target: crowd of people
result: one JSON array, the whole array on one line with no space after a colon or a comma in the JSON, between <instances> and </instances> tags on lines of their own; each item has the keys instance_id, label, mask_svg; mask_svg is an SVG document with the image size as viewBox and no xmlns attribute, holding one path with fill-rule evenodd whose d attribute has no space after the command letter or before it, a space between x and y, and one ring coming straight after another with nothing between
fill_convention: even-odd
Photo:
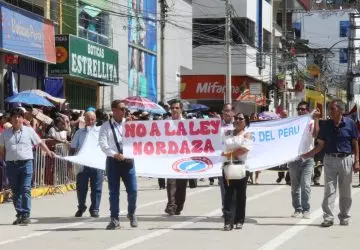
<instances>
[{"instance_id":1,"label":"crowd of people","mask_svg":"<svg viewBox=\"0 0 360 250\"><path fill-rule=\"evenodd\" d=\"M11 187L16 214L14 225L26 225L30 224L31 202L31 181L33 170L33 149L36 144L51 157L56 157L42 139L50 138L58 142L70 143L70 154L76 154L83 144L87 134L93 130L98 130L100 148L106 155L106 171L83 166L76 177L78 205L75 217L82 217L87 209L86 200L89 183L91 192L90 216L98 218L105 172L108 182L110 209L110 222L105 229L111 230L120 228L119 215L120 178L126 187L128 204L128 217L131 227L138 227L136 214L137 192L137 181L134 161L123 154L123 126L126 121L167 119L172 120L209 118L218 118L222 120L222 130L224 149L222 154L224 170L231 165L244 165L253 146L251 136L246 130L252 123L262 119L256 114L247 115L241 112L236 113L231 104L225 104L221 112L185 112L181 100L174 100L168 105L162 104L167 113L162 115L139 111L131 112L122 100L114 100L111 104L111 114L89 107L85 111L53 110L44 110L40 116L37 109L30 106L14 107L9 114L1 117L0 153L6 164L6 174ZM348 225L350 216L352 171L359 172L359 158L358 137L355 121L343 116L346 107L336 99L329 104L329 119L320 120L320 114L318 110L313 113L313 119L309 126L309 147L307 152L294 161L274 169L288 171L287 183L291 186L291 196L294 211L292 217L310 219L310 209L311 181L317 186L322 169L316 169L324 164L325 174L325 190L323 204L324 220L320 226L327 227L332 226L334 222L333 208L335 201L337 182L339 182L340 204L340 212L339 217L341 225ZM240 179L233 179L223 171L223 175L218 177L224 222L224 230L242 229L245 221L246 201L247 184L258 184L260 172L255 172L255 181L252 180L252 174L248 172ZM168 201L164 211L170 216L182 214L186 200L186 190L189 183L191 187L196 187L196 180L178 179L159 179L159 188L167 190ZM309 103L302 101L297 106L298 117L310 113ZM286 175L282 171L275 182L279 183ZM286 118L287 114L284 110L279 118ZM210 184L214 182L214 178L210 178Z\"/></svg>"}]
</instances>

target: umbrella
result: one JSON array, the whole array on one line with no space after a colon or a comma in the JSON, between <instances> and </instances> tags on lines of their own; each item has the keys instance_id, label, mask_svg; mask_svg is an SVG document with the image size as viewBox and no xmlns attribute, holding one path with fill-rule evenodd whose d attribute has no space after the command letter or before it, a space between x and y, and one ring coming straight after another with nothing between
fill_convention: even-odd
<instances>
[{"instance_id":1,"label":"umbrella","mask_svg":"<svg viewBox=\"0 0 360 250\"><path fill-rule=\"evenodd\" d=\"M266 112L261 112L258 116L260 120L269 120L280 119L280 116L277 114L272 112L268 112L264 111Z\"/></svg>"},{"instance_id":2,"label":"umbrella","mask_svg":"<svg viewBox=\"0 0 360 250\"><path fill-rule=\"evenodd\" d=\"M190 104L188 108L186 109L189 111L195 111L197 112L202 111L206 111L210 108L208 106L201 104Z\"/></svg>"},{"instance_id":3,"label":"umbrella","mask_svg":"<svg viewBox=\"0 0 360 250\"><path fill-rule=\"evenodd\" d=\"M21 92L17 94L7 98L6 101L6 102L13 103L21 103L34 105L43 106L53 107L54 105L49 101L45 98L34 93L30 92Z\"/></svg>"},{"instance_id":4,"label":"umbrella","mask_svg":"<svg viewBox=\"0 0 360 250\"><path fill-rule=\"evenodd\" d=\"M62 104L66 102L66 99L55 97L49 94L48 93L38 89L34 89L30 90L22 91L22 93L34 93L40 96L45 97L49 100L57 104Z\"/></svg>"},{"instance_id":5,"label":"umbrella","mask_svg":"<svg viewBox=\"0 0 360 250\"><path fill-rule=\"evenodd\" d=\"M146 111L150 113L160 114L164 114L167 112L161 106L153 102L146 98L138 96L130 96L132 97L127 97L127 98L123 100L129 110L133 111L138 110Z\"/></svg>"}]
</instances>

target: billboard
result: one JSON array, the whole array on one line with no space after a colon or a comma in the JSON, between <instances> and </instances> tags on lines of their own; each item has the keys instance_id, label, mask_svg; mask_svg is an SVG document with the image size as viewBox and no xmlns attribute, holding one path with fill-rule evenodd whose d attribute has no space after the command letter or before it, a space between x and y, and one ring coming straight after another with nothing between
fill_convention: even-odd
<instances>
[{"instance_id":1,"label":"billboard","mask_svg":"<svg viewBox=\"0 0 360 250\"><path fill-rule=\"evenodd\" d=\"M129 43L128 52L129 53L128 60L128 92L129 96L142 96L154 101L157 100L157 63L156 57L157 45L157 31L156 12L157 0L128 0L128 45Z\"/></svg>"},{"instance_id":2,"label":"billboard","mask_svg":"<svg viewBox=\"0 0 360 250\"><path fill-rule=\"evenodd\" d=\"M54 31L54 26L52 22L40 16L4 3L0 3L1 16L2 20L0 43L0 47L4 50L12 53L22 55L34 59L50 63L56 63Z\"/></svg>"}]
</instances>

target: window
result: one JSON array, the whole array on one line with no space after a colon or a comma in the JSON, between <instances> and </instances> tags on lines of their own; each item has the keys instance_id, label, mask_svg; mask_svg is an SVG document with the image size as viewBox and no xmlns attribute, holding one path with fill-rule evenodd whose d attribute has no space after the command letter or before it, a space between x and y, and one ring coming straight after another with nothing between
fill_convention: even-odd
<instances>
[{"instance_id":1,"label":"window","mask_svg":"<svg viewBox=\"0 0 360 250\"><path fill-rule=\"evenodd\" d=\"M295 35L295 39L301 39L301 23L299 22L295 22L297 23L293 23L293 27Z\"/></svg>"},{"instance_id":2,"label":"window","mask_svg":"<svg viewBox=\"0 0 360 250\"><path fill-rule=\"evenodd\" d=\"M234 42L239 44L244 43L248 44L252 46L255 46L255 23L252 21L246 18L233 18L232 21L235 31L236 32L233 32L233 38ZM234 33L237 34L237 36L234 36Z\"/></svg>"},{"instance_id":3,"label":"window","mask_svg":"<svg viewBox=\"0 0 360 250\"><path fill-rule=\"evenodd\" d=\"M197 19L193 19L193 47L204 45L220 44L224 44L225 36L225 18L201 18Z\"/></svg>"},{"instance_id":4,"label":"window","mask_svg":"<svg viewBox=\"0 0 360 250\"><path fill-rule=\"evenodd\" d=\"M350 21L340 21L340 37L348 37L349 33L349 31Z\"/></svg>"},{"instance_id":5,"label":"window","mask_svg":"<svg viewBox=\"0 0 360 250\"><path fill-rule=\"evenodd\" d=\"M264 29L263 30L263 51L266 52L270 52L271 50L271 33Z\"/></svg>"},{"instance_id":6,"label":"window","mask_svg":"<svg viewBox=\"0 0 360 250\"><path fill-rule=\"evenodd\" d=\"M339 54L340 63L347 63L348 61L348 48L341 48Z\"/></svg>"},{"instance_id":7,"label":"window","mask_svg":"<svg viewBox=\"0 0 360 250\"><path fill-rule=\"evenodd\" d=\"M16 6L29 11L33 13L37 14L41 16L44 16L44 9L40 6L36 5L32 3L29 3L25 1L21 0L5 0L5 2L9 3Z\"/></svg>"},{"instance_id":8,"label":"window","mask_svg":"<svg viewBox=\"0 0 360 250\"><path fill-rule=\"evenodd\" d=\"M98 8L79 2L79 21L78 30L79 36L106 46L109 46L109 25L108 27L109 21L109 14Z\"/></svg>"}]
</instances>

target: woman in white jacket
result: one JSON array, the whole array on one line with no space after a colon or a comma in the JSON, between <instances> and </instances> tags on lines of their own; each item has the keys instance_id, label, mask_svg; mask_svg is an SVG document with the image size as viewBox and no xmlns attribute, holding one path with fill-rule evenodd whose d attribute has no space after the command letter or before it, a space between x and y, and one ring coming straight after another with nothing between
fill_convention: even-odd
<instances>
[{"instance_id":1,"label":"woman in white jacket","mask_svg":"<svg viewBox=\"0 0 360 250\"><path fill-rule=\"evenodd\" d=\"M243 179L227 179L223 171L223 177L225 189L224 212L224 231L231 231L235 226L235 229L242 229L245 219L246 197L246 191L249 174L248 171ZM252 146L251 134L245 130L249 126L250 122L249 116L242 114L244 113L239 113L234 116L234 130L227 131L224 142L226 151L222 154L225 158L224 162L224 166L229 165L231 156L233 164L240 164L245 165L248 153ZM236 199L233 199L234 191L236 194ZM231 212L233 207L235 208L235 213ZM236 205L232 203L236 201Z\"/></svg>"}]
</instances>

